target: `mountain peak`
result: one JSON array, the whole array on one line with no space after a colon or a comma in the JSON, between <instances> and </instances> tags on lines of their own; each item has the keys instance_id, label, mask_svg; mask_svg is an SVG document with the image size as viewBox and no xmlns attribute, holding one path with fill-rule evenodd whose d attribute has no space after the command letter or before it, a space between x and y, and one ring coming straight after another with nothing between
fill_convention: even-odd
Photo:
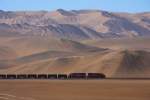
<instances>
[{"instance_id":1,"label":"mountain peak","mask_svg":"<svg viewBox=\"0 0 150 100\"><path fill-rule=\"evenodd\" d=\"M73 12L64 10L65 9L57 9L56 11L60 13L61 15L68 16L74 16L75 14Z\"/></svg>"},{"instance_id":2,"label":"mountain peak","mask_svg":"<svg viewBox=\"0 0 150 100\"><path fill-rule=\"evenodd\" d=\"M86 9L88 10L72 10L72 12L79 13L85 13L96 12L100 12L100 10L90 10Z\"/></svg>"},{"instance_id":3,"label":"mountain peak","mask_svg":"<svg viewBox=\"0 0 150 100\"><path fill-rule=\"evenodd\" d=\"M2 10L0 10L0 12L5 12Z\"/></svg>"},{"instance_id":4,"label":"mountain peak","mask_svg":"<svg viewBox=\"0 0 150 100\"><path fill-rule=\"evenodd\" d=\"M0 14L4 14L5 12L6 11L0 10Z\"/></svg>"}]
</instances>

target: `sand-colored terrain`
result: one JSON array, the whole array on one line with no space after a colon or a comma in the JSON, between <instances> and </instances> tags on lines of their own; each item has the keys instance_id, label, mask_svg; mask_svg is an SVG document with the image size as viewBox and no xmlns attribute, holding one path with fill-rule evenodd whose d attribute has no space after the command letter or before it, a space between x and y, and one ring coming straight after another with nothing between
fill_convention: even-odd
<instances>
[{"instance_id":1,"label":"sand-colored terrain","mask_svg":"<svg viewBox=\"0 0 150 100\"><path fill-rule=\"evenodd\" d=\"M133 50L143 50L150 51L150 47L149 42L150 44L150 38L148 37L139 37L135 38L123 38L119 39L117 38L109 39L93 40L87 40L82 42L85 43L89 45L92 45L98 47L104 48L108 48L116 50L122 50L126 49L130 50L128 49Z\"/></svg>"},{"instance_id":2,"label":"sand-colored terrain","mask_svg":"<svg viewBox=\"0 0 150 100\"><path fill-rule=\"evenodd\" d=\"M66 81L50 80L35 80L37 81L29 80L22 80L24 81L18 80L14 81L6 80L8 81L1 80L0 83L0 100L150 100L150 80L70 80Z\"/></svg>"},{"instance_id":3,"label":"sand-colored terrain","mask_svg":"<svg viewBox=\"0 0 150 100\"><path fill-rule=\"evenodd\" d=\"M37 73L35 74L44 73L59 73L82 72L93 72L104 73L108 77L150 77L150 47L148 44L150 41L150 39L142 37L141 38L107 39L102 40L76 41L65 39L59 39L48 37L40 37L36 36L26 37L17 37L6 37L0 38L0 74L24 74Z\"/></svg>"}]
</instances>

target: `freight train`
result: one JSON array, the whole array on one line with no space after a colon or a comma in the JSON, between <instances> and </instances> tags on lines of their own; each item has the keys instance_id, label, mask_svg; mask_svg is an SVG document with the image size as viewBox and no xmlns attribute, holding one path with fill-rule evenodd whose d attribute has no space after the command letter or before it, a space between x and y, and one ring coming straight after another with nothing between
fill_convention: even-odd
<instances>
[{"instance_id":1,"label":"freight train","mask_svg":"<svg viewBox=\"0 0 150 100\"><path fill-rule=\"evenodd\" d=\"M62 79L64 80L67 79L65 80L69 79L67 80L74 79L102 79L106 78L105 74L101 73L72 73L68 74L0 74L0 79Z\"/></svg>"}]
</instances>

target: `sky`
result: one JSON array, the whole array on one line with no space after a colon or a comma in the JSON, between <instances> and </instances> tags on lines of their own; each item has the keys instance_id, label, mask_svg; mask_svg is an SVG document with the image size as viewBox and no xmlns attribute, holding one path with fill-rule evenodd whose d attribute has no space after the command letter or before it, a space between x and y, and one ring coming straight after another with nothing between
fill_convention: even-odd
<instances>
[{"instance_id":1,"label":"sky","mask_svg":"<svg viewBox=\"0 0 150 100\"><path fill-rule=\"evenodd\" d=\"M50 11L58 9L73 10L90 9L96 9L109 11L116 12L128 12L132 13L143 12L149 12L150 10L150 0L0 0L0 10L11 11L21 11L30 10L35 11L42 10L46 10Z\"/></svg>"}]
</instances>

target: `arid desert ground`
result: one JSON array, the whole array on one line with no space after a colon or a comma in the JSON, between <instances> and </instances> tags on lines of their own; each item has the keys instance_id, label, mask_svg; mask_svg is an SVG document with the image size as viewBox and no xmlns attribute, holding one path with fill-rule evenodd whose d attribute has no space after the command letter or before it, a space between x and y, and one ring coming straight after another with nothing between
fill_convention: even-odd
<instances>
[{"instance_id":1,"label":"arid desert ground","mask_svg":"<svg viewBox=\"0 0 150 100\"><path fill-rule=\"evenodd\" d=\"M0 100L149 100L150 98L150 80L65 80L67 81L61 80L21 80L12 81L8 80L1 80L0 83Z\"/></svg>"},{"instance_id":2,"label":"arid desert ground","mask_svg":"<svg viewBox=\"0 0 150 100\"><path fill-rule=\"evenodd\" d=\"M70 73L104 73L107 78L150 78L150 14L149 12L133 14L127 13L116 13L98 10L72 10L70 11L59 9L51 12L47 11L23 11L17 12L0 10L0 74L40 74L63 73L67 74ZM0 100L150 100L150 80L144 79L140 80L110 79L105 79L101 80L0 80Z\"/></svg>"}]
</instances>

